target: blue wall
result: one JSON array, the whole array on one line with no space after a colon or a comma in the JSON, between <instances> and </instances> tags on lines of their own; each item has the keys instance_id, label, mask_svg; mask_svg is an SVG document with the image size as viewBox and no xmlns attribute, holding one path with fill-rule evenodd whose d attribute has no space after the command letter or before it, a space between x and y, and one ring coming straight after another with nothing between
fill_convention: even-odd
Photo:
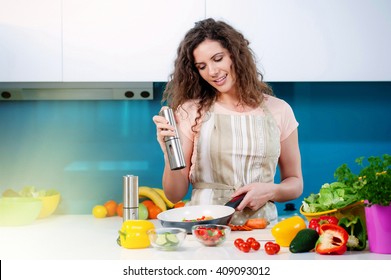
<instances>
[{"instance_id":1,"label":"blue wall","mask_svg":"<svg viewBox=\"0 0 391 280\"><path fill-rule=\"evenodd\" d=\"M0 192L8 188L19 189L26 185L32 185L38 188L57 188L62 194L62 200L57 212L70 214L89 213L94 205L103 203L109 199L122 201L122 176L128 174L139 175L139 184L155 187L161 187L162 155L156 140L156 131L151 117L159 111L161 94L164 84L156 82L154 91L155 101L26 101L0 102ZM271 83L277 96L286 100L293 108L299 123L299 136L305 185L303 196L293 202L299 207L303 198L313 192L317 192L322 184L333 180L333 172L340 165L345 162L354 167L354 161L357 157L391 153L391 123L390 119L391 89L391 82L290 82L282 83ZM280 211L284 205L278 205Z\"/></svg>"}]
</instances>

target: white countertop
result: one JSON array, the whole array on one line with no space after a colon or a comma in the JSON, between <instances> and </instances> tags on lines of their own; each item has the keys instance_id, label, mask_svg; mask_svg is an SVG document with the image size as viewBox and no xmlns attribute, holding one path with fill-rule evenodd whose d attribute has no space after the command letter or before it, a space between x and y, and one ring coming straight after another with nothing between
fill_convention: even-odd
<instances>
[{"instance_id":1,"label":"white countertop","mask_svg":"<svg viewBox=\"0 0 391 280\"><path fill-rule=\"evenodd\" d=\"M355 260L364 260L391 259L391 255L369 253L367 250L359 252L347 252L341 256L323 256L313 252L296 254L290 253L288 248L282 247L279 254L272 256L267 255L263 249L265 242L273 239L270 229L247 231L236 231L231 233L228 239L221 247L206 247L196 241L192 235L187 235L182 247L176 251L160 251L152 247L144 249L126 249L119 246L116 241L123 219L117 216L100 219L95 218L91 215L56 215L45 219L37 220L31 225L15 227L0 227L0 259L48 260L125 260L129 259L146 260L156 259L201 260L209 259L214 260L294 260L346 259ZM241 252L233 245L233 241L239 237L246 238L252 236L261 242L261 250L247 253ZM159 220L152 220L156 227L161 227Z\"/></svg>"}]
</instances>

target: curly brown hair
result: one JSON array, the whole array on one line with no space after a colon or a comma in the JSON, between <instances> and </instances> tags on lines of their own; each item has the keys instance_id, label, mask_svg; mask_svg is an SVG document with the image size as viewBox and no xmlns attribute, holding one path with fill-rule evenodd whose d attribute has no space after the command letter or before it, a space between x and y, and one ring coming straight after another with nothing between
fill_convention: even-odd
<instances>
[{"instance_id":1,"label":"curly brown hair","mask_svg":"<svg viewBox=\"0 0 391 280\"><path fill-rule=\"evenodd\" d=\"M259 106L263 99L263 94L273 95L272 89L267 83L263 82L263 74L257 69L255 56L252 50L249 46L249 41L238 31L223 21L217 21L210 18L197 22L194 27L188 31L177 49L177 57L174 63L174 70L165 88L162 101L175 110L181 105L189 100L196 100L198 108L196 122L201 118L201 111L208 111L217 98L217 91L201 77L198 70L195 65L193 52L201 43L207 39L213 40L219 42L223 48L227 49L230 54L236 76L236 80L240 103L253 107Z\"/></svg>"}]
</instances>

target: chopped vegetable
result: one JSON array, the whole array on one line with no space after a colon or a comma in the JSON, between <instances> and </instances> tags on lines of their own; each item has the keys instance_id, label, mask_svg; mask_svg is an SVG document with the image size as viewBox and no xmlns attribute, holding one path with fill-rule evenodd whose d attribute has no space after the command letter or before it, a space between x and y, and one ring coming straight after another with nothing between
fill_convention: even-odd
<instances>
[{"instance_id":1,"label":"chopped vegetable","mask_svg":"<svg viewBox=\"0 0 391 280\"><path fill-rule=\"evenodd\" d=\"M324 224L320 226L320 235L315 247L315 251L319 254L325 255L329 254L336 255L340 255L345 253L347 249L348 235L345 229L340 226L333 224Z\"/></svg>"},{"instance_id":2,"label":"chopped vegetable","mask_svg":"<svg viewBox=\"0 0 391 280\"><path fill-rule=\"evenodd\" d=\"M198 221L211 220L214 218L210 216L202 216L202 217L194 219L185 219L185 218L181 221L186 222L194 222Z\"/></svg>"},{"instance_id":3,"label":"chopped vegetable","mask_svg":"<svg viewBox=\"0 0 391 280\"><path fill-rule=\"evenodd\" d=\"M207 226L209 225L201 226L199 225L193 232L193 234L207 246L214 246L219 245L224 242L226 238L225 230L226 229L213 226Z\"/></svg>"},{"instance_id":4,"label":"chopped vegetable","mask_svg":"<svg viewBox=\"0 0 391 280\"><path fill-rule=\"evenodd\" d=\"M250 227L245 225L238 225L228 224L228 225L231 229L231 231L249 231L254 230Z\"/></svg>"},{"instance_id":5,"label":"chopped vegetable","mask_svg":"<svg viewBox=\"0 0 391 280\"><path fill-rule=\"evenodd\" d=\"M155 243L160 246L169 248L170 247L175 247L178 245L179 241L179 240L175 234L168 232L164 232L166 233L157 233Z\"/></svg>"}]
</instances>

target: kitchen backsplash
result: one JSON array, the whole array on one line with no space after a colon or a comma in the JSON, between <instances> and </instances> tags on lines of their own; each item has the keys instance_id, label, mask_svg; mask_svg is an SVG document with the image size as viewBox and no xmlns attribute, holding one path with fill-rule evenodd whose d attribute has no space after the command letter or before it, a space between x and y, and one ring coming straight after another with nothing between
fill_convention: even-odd
<instances>
[{"instance_id":1,"label":"kitchen backsplash","mask_svg":"<svg viewBox=\"0 0 391 280\"><path fill-rule=\"evenodd\" d=\"M54 188L61 192L63 198L56 213L77 214L88 214L95 204L101 204L110 199L122 201L122 176L131 174L139 176L139 185L161 187L161 176L163 168L162 154L156 140L156 130L151 118L159 112L164 83L154 83L154 100L141 100L29 101L14 101L0 102L0 192L8 188L19 189L27 185L45 189ZM357 157L391 153L391 122L389 112L391 101L391 82L280 82L271 84L277 96L287 101L292 107L299 122L299 137L305 186L304 194L293 202L299 207L303 198L313 192L317 192L322 184L333 180L333 172L342 163L353 165ZM284 204L278 204L279 212L283 210Z\"/></svg>"}]
</instances>

